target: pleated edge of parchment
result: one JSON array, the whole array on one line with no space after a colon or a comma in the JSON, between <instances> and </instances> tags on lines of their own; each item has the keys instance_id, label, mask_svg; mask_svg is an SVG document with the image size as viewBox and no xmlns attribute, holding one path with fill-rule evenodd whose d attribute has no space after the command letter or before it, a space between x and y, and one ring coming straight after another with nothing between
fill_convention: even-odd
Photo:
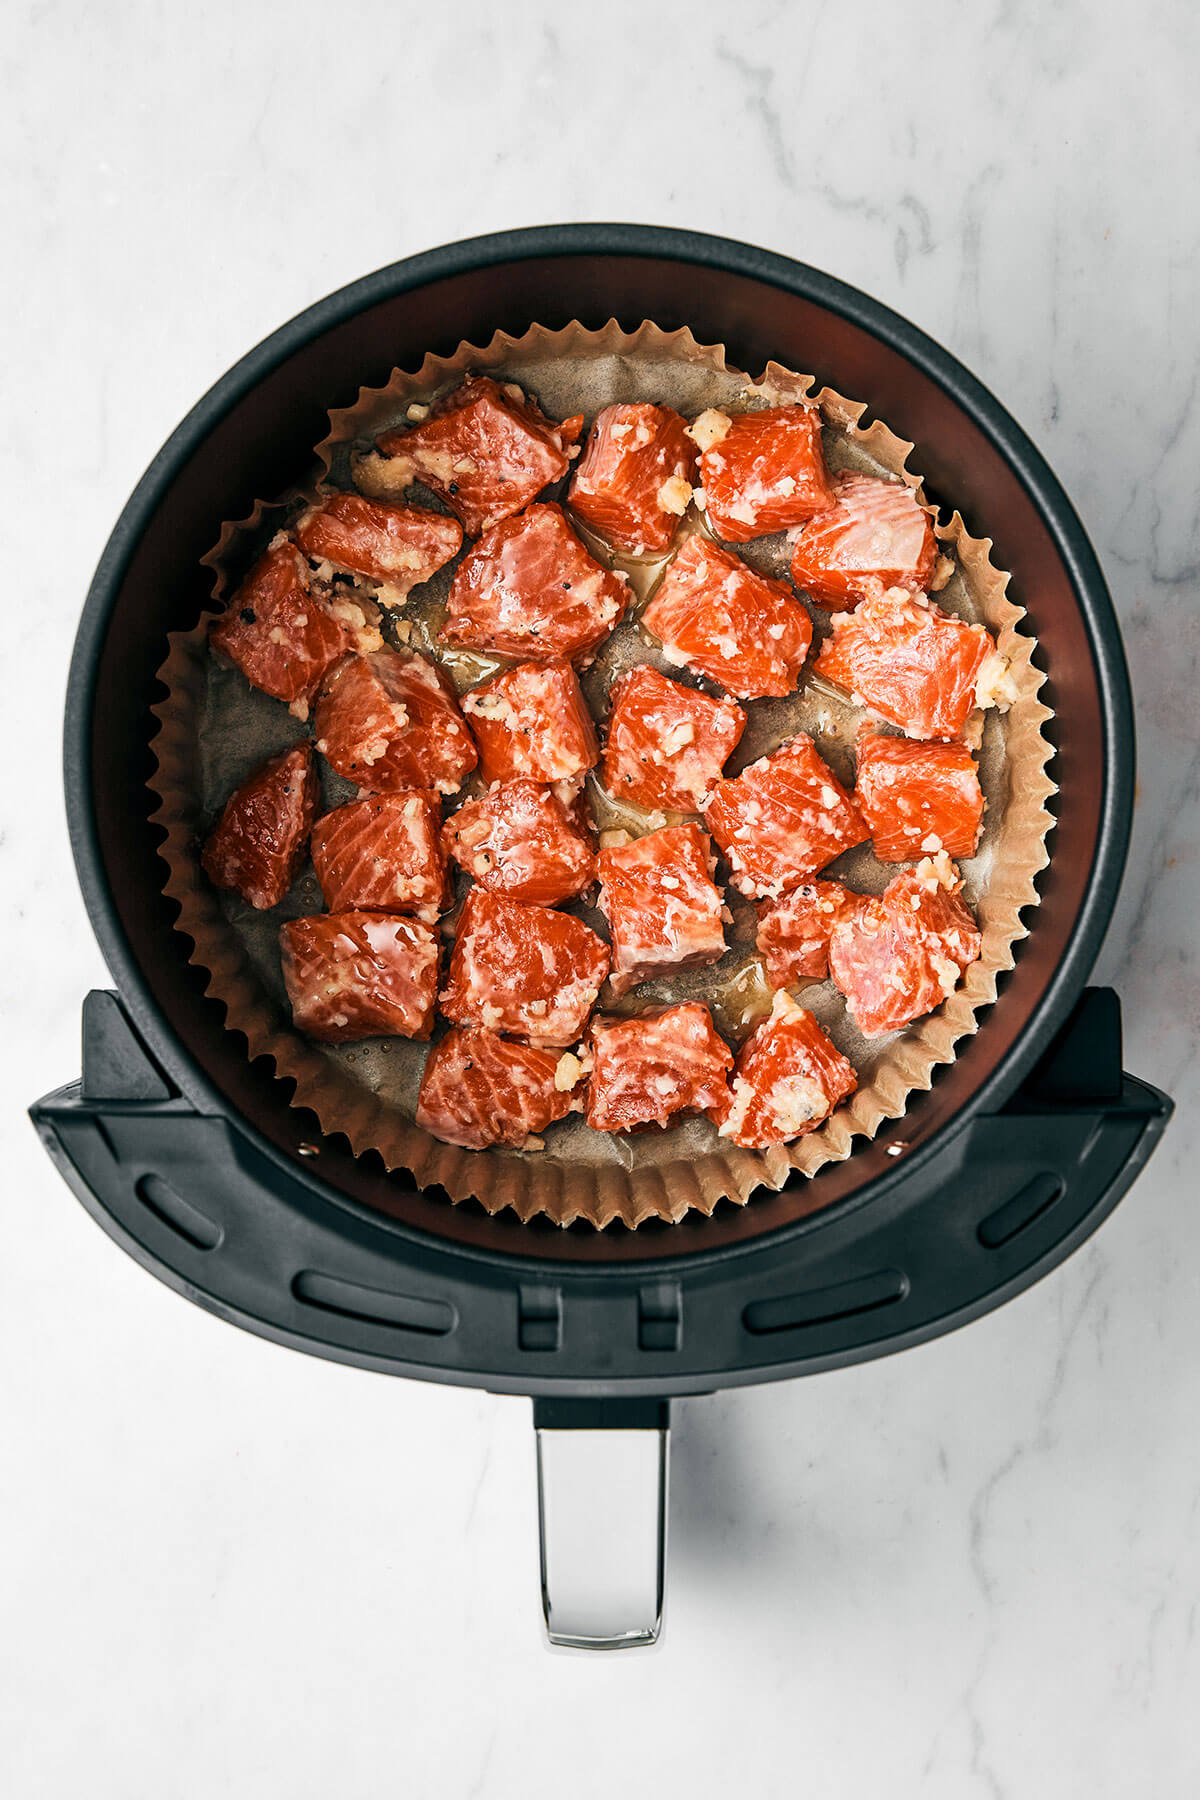
<instances>
[{"instance_id":1,"label":"pleated edge of parchment","mask_svg":"<svg viewBox=\"0 0 1200 1800\"><path fill-rule=\"evenodd\" d=\"M160 726L151 743L156 769L148 784L159 803L150 818L165 834L159 853L169 872L163 892L180 906L175 928L193 943L188 962L207 973L206 995L224 1005L227 1027L245 1037L250 1058L269 1057L279 1078L293 1081L292 1106L313 1112L324 1135L345 1138L356 1157L375 1150L391 1172L410 1174L418 1187L439 1186L455 1204L474 1198L492 1215L510 1207L524 1223L542 1213L564 1227L584 1218L599 1230L618 1222L632 1229L652 1218L675 1223L692 1210L710 1215L722 1199L744 1205L760 1186L778 1191L794 1171L810 1177L903 1113L912 1095L930 1089L936 1069L953 1060L957 1043L978 1028L978 1012L996 999L999 977L1014 966L1016 946L1029 933L1021 912L1037 903L1036 879L1049 860L1045 841L1054 820L1046 805L1055 789L1045 770L1054 748L1042 731L1052 712L1036 697L1045 677L1032 661L1037 641L1018 628L1026 613L1006 595L1010 577L991 562L992 540L971 537L958 513L934 528L968 577L1019 693L1006 724L1006 836L1019 834L1024 854L998 856L978 910L985 948L958 988L937 1011L899 1034L868 1082L817 1131L791 1145L757 1153L723 1145L701 1160L677 1158L634 1171L613 1165L561 1163L544 1153L506 1154L467 1151L435 1141L373 1092L349 1078L294 1030L269 996L199 871L197 804L170 775L194 763L196 722L205 696L208 627L228 591L228 568L240 543L278 513L279 524L323 489L337 446L367 439L404 420L407 405L432 398L467 373L571 354L682 357L743 381L747 401L808 403L923 500L921 477L906 466L914 447L879 420L861 425L869 408L772 361L756 381L728 363L723 345L701 345L686 327L667 333L650 321L627 333L612 319L597 332L574 323L553 332L535 325L519 337L497 331L485 347L461 343L451 357L426 356L415 374L397 370L383 387L361 387L354 404L329 410L330 430L316 447L312 479L276 500L258 500L243 519L223 523L217 541L201 560L213 573L212 603L193 630L171 634L158 678L169 692L152 710Z\"/></svg>"}]
</instances>

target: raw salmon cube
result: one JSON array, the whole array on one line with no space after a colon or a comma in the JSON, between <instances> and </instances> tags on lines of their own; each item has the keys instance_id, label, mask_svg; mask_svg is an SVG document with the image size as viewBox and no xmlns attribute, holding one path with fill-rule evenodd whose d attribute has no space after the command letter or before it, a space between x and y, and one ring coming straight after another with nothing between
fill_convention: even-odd
<instances>
[{"instance_id":1,"label":"raw salmon cube","mask_svg":"<svg viewBox=\"0 0 1200 1800\"><path fill-rule=\"evenodd\" d=\"M429 927L411 918L370 910L347 911L306 916L283 925L280 933L283 975L296 1026L310 1037L329 1042L344 1042L379 1036L429 1037L434 1022L439 954L438 939Z\"/></svg>"},{"instance_id":2,"label":"raw salmon cube","mask_svg":"<svg viewBox=\"0 0 1200 1800\"><path fill-rule=\"evenodd\" d=\"M489 892L524 905L557 905L576 896L596 880L596 850L575 816L550 789L532 781L511 781L458 809L442 827L445 852Z\"/></svg>"},{"instance_id":3,"label":"raw salmon cube","mask_svg":"<svg viewBox=\"0 0 1200 1800\"><path fill-rule=\"evenodd\" d=\"M726 762L742 736L746 720L743 710L730 699L717 699L697 689L669 680L647 664L630 669L614 686L603 768L605 786L614 797L645 807L697 813L704 805Z\"/></svg>"},{"instance_id":4,"label":"raw salmon cube","mask_svg":"<svg viewBox=\"0 0 1200 1800\"><path fill-rule=\"evenodd\" d=\"M312 859L327 909L332 912L358 908L409 913L431 924L450 903L446 863L441 841L440 803L429 791L403 791L358 800L330 811L317 821L312 833Z\"/></svg>"},{"instance_id":5,"label":"raw salmon cube","mask_svg":"<svg viewBox=\"0 0 1200 1800\"><path fill-rule=\"evenodd\" d=\"M861 1031L870 1037L898 1029L938 1006L955 988L962 973L980 955L981 935L969 910L958 894L962 884L945 852L896 876L879 899L869 902L833 929L829 952L830 971Z\"/></svg>"},{"instance_id":6,"label":"raw salmon cube","mask_svg":"<svg viewBox=\"0 0 1200 1800\"><path fill-rule=\"evenodd\" d=\"M753 1032L738 1055L729 1103L713 1113L720 1134L745 1148L764 1148L787 1143L820 1127L839 1103L855 1092L857 1075L849 1061L839 1052L812 1015L784 992L775 994L771 1014Z\"/></svg>"},{"instance_id":7,"label":"raw salmon cube","mask_svg":"<svg viewBox=\"0 0 1200 1800\"><path fill-rule=\"evenodd\" d=\"M386 605L400 605L415 586L426 581L460 550L464 537L459 521L429 510L375 501L355 493L343 492L331 495L300 517L295 528L296 540L307 556L378 584L377 600Z\"/></svg>"},{"instance_id":8,"label":"raw salmon cube","mask_svg":"<svg viewBox=\"0 0 1200 1800\"><path fill-rule=\"evenodd\" d=\"M725 949L722 895L712 880L713 861L708 836L694 823L661 829L617 847L602 849L599 856L600 906L609 924L613 947L612 988L619 995L651 977L719 960Z\"/></svg>"},{"instance_id":9,"label":"raw salmon cube","mask_svg":"<svg viewBox=\"0 0 1200 1800\"><path fill-rule=\"evenodd\" d=\"M813 407L794 405L731 416L710 409L693 424L690 434L701 449L700 474L708 523L713 530L728 541L741 542L794 527L833 504L834 495L823 454L820 413Z\"/></svg>"},{"instance_id":10,"label":"raw salmon cube","mask_svg":"<svg viewBox=\"0 0 1200 1800\"><path fill-rule=\"evenodd\" d=\"M440 634L443 641L463 647L541 662L580 659L607 637L626 609L631 594L625 577L603 567L591 557L557 505L539 504L489 530L459 564L449 594L447 620Z\"/></svg>"},{"instance_id":11,"label":"raw salmon cube","mask_svg":"<svg viewBox=\"0 0 1200 1800\"><path fill-rule=\"evenodd\" d=\"M579 1059L568 1053L529 1046L481 1028L458 1029L452 1027L430 1051L419 1091L415 1115L417 1124L443 1142L477 1150L493 1146L522 1147L525 1141L582 1106L583 1067Z\"/></svg>"},{"instance_id":12,"label":"raw salmon cube","mask_svg":"<svg viewBox=\"0 0 1200 1800\"><path fill-rule=\"evenodd\" d=\"M698 534L685 541L641 617L643 626L662 642L664 656L673 664L688 666L739 697L786 696L794 691L812 640L812 624L807 612L783 583L758 575L735 555Z\"/></svg>"},{"instance_id":13,"label":"raw salmon cube","mask_svg":"<svg viewBox=\"0 0 1200 1800\"><path fill-rule=\"evenodd\" d=\"M961 743L926 742L869 731L860 734L857 749L857 781L854 799L869 827L876 856L883 862L914 861L942 850L954 859L973 856L981 833L984 803L975 761L969 749Z\"/></svg>"},{"instance_id":14,"label":"raw salmon cube","mask_svg":"<svg viewBox=\"0 0 1200 1800\"><path fill-rule=\"evenodd\" d=\"M349 649L376 650L383 641L361 605L317 585L304 558L290 542L278 538L253 568L222 616L210 626L210 644L241 671L251 685L290 705L300 718L307 717L307 706L329 667Z\"/></svg>"},{"instance_id":15,"label":"raw salmon cube","mask_svg":"<svg viewBox=\"0 0 1200 1800\"><path fill-rule=\"evenodd\" d=\"M539 1044L565 1047L579 1038L609 969L609 951L603 941L578 919L558 911L513 903L475 886L469 891L458 925L447 984L439 1001L445 1017L457 1023L510 1033Z\"/></svg>"},{"instance_id":16,"label":"raw salmon cube","mask_svg":"<svg viewBox=\"0 0 1200 1800\"><path fill-rule=\"evenodd\" d=\"M375 450L356 460L355 483L371 496L397 498L418 482L441 498L460 519L469 535L476 536L528 505L544 487L565 475L583 424L582 414L560 423L551 420L514 384L501 385L489 377L474 376L437 402L429 417L409 430L389 430L378 439Z\"/></svg>"},{"instance_id":17,"label":"raw salmon cube","mask_svg":"<svg viewBox=\"0 0 1200 1800\"><path fill-rule=\"evenodd\" d=\"M578 894L595 880L596 862L593 847L570 812L550 789L526 779L495 787L480 799L466 802L443 826L443 842L447 853L486 890L525 905L553 906Z\"/></svg>"},{"instance_id":18,"label":"raw salmon cube","mask_svg":"<svg viewBox=\"0 0 1200 1800\"><path fill-rule=\"evenodd\" d=\"M640 554L668 549L690 500L698 462L695 446L687 435L684 420L670 408L645 402L607 406L598 414L570 485L569 502L573 512L588 526L618 548Z\"/></svg>"},{"instance_id":19,"label":"raw salmon cube","mask_svg":"<svg viewBox=\"0 0 1200 1800\"><path fill-rule=\"evenodd\" d=\"M975 687L986 659L995 652L995 644L983 625L970 625L943 612L937 605L895 589L865 599L854 612L831 617L832 634L822 645L815 666L817 672L850 693L855 703L870 707L911 736L921 739L959 737L973 708L980 703Z\"/></svg>"},{"instance_id":20,"label":"raw salmon cube","mask_svg":"<svg viewBox=\"0 0 1200 1800\"><path fill-rule=\"evenodd\" d=\"M314 719L317 748L337 772L367 791L383 792L425 788L441 794L455 793L478 761L475 746L448 678L436 665L418 655L404 655L386 647L369 656L351 656L333 669L318 695Z\"/></svg>"},{"instance_id":21,"label":"raw salmon cube","mask_svg":"<svg viewBox=\"0 0 1200 1800\"><path fill-rule=\"evenodd\" d=\"M228 800L202 851L202 865L210 880L219 888L236 890L254 909L265 910L281 903L299 872L318 800L318 783L311 743L305 740L260 765Z\"/></svg>"},{"instance_id":22,"label":"raw salmon cube","mask_svg":"<svg viewBox=\"0 0 1200 1800\"><path fill-rule=\"evenodd\" d=\"M595 729L573 668L567 663L524 663L464 695L462 703L478 748L480 775L488 783L526 777L538 782L576 784L600 756Z\"/></svg>"},{"instance_id":23,"label":"raw salmon cube","mask_svg":"<svg viewBox=\"0 0 1200 1800\"><path fill-rule=\"evenodd\" d=\"M812 517L795 531L791 579L819 605L831 611L849 610L873 593L896 588L914 592L927 591L937 563L938 551L930 517L907 484L843 470L832 478L836 504Z\"/></svg>"},{"instance_id":24,"label":"raw salmon cube","mask_svg":"<svg viewBox=\"0 0 1200 1800\"><path fill-rule=\"evenodd\" d=\"M733 1055L715 1031L707 1007L697 1002L653 1009L631 1019L594 1019L589 1040L593 1061L588 1090L587 1124L597 1131L629 1131L653 1124L665 1129L677 1115L722 1108L728 1097L726 1078L733 1065Z\"/></svg>"},{"instance_id":25,"label":"raw salmon cube","mask_svg":"<svg viewBox=\"0 0 1200 1800\"><path fill-rule=\"evenodd\" d=\"M817 873L837 856L867 839L868 830L856 807L806 734L798 734L733 778L718 782L703 816L731 868L733 884L745 895L775 898Z\"/></svg>"},{"instance_id":26,"label":"raw salmon cube","mask_svg":"<svg viewBox=\"0 0 1200 1800\"><path fill-rule=\"evenodd\" d=\"M801 884L778 900L759 903L756 947L764 959L768 978L774 988L784 988L801 979L823 979L828 973L828 946L834 926L863 904L865 897L835 882L820 880Z\"/></svg>"}]
</instances>

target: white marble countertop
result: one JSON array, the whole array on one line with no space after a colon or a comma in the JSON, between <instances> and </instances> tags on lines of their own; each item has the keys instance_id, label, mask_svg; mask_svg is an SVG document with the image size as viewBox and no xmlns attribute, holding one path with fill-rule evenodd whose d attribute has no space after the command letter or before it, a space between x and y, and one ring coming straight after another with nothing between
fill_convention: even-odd
<instances>
[{"instance_id":1,"label":"white marble countertop","mask_svg":"<svg viewBox=\"0 0 1200 1800\"><path fill-rule=\"evenodd\" d=\"M1196 19L1177 1L1115 13L1082 4L842 8L475 5L162 7L23 8L5 42L7 516L12 527L0 817L4 1251L0 1269L0 1789L15 1800L325 1796L657 1793L1190 1800L1199 1787L1200 1305L1198 1183L1198 538ZM39 1150L22 1108L77 1072L80 996L107 981L73 877L60 804L59 711L75 620L93 565L129 488L193 399L251 344L312 300L368 269L460 235L562 218L635 218L737 235L826 268L894 305L968 362L1042 445L1093 533L1121 612L1138 700L1142 781L1130 877L1097 974L1122 992L1129 1069L1174 1092L1182 1111L1144 1178L1093 1242L1037 1288L959 1335L857 1370L677 1406L669 1626L657 1651L596 1659L548 1652L537 1619L533 1452L526 1403L375 1378L285 1352L219 1324L147 1277L90 1224Z\"/></svg>"}]
</instances>

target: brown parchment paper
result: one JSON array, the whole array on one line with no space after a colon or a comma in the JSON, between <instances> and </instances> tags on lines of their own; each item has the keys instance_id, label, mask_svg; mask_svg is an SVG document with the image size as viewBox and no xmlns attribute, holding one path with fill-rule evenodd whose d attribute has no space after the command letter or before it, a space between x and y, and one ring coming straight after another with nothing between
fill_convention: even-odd
<instances>
[{"instance_id":1,"label":"brown parchment paper","mask_svg":"<svg viewBox=\"0 0 1200 1800\"><path fill-rule=\"evenodd\" d=\"M441 1144L413 1125L414 1104L428 1046L394 1038L346 1046L316 1045L292 1029L279 967L278 931L281 920L322 909L316 878L308 867L282 906L262 915L210 887L199 871L199 843L226 796L259 761L298 738L306 727L207 652L208 616L191 632L173 634L159 676L169 694L156 709L156 820L165 832L166 891L179 905L178 926L252 1057L267 1056L294 1085L292 1104L313 1110L325 1132L344 1134L357 1154L372 1150L423 1186L438 1185L457 1203L473 1196L489 1210L604 1226L710 1212L723 1199L744 1204L758 1187L779 1188L794 1169L808 1176L898 1115L975 1025L1025 933L1021 910L1036 903L1035 879L1046 862L1049 745L1032 640L986 539L971 538L957 513L935 523L950 576L935 598L946 610L989 627L1009 664L1016 697L1007 711L972 716L987 809L979 851L959 868L982 930L983 954L937 1012L886 1038L863 1039L831 981L804 984L800 997L859 1071L860 1088L821 1129L789 1146L758 1153L730 1146L706 1120L686 1120L670 1131L615 1135L592 1132L577 1115L550 1129L540 1151L469 1151ZM370 441L476 369L518 382L554 417L594 413L616 400L659 400L692 417L711 405L735 412L808 397L821 408L828 464L899 476L920 493L920 476L906 466L913 447L877 421L863 425L866 407L772 363L756 381L728 365L723 349L647 323L628 334L612 322L602 330L532 328L518 340L499 333L484 347L464 345L331 412L329 433L314 453L312 481L294 495L256 505L246 520L226 522L205 561L214 572L213 605L216 612L269 539L320 487L370 487ZM754 954L754 907L728 888L730 950L720 964L645 984L607 1011L630 1011L676 999L704 998L735 1045L769 1008L770 994ZM848 789L853 787L853 742L866 713L809 674L797 696L743 703L750 723L727 772L735 772L798 730L808 731ZM678 681L694 678L665 662L635 620L668 560L620 557L583 532L593 552L628 574L640 601L582 677L596 717L605 718L609 685L631 663L649 661ZM454 563L387 617L385 637L442 661L461 692L505 665L504 659L446 650L436 643ZM877 862L868 845L840 857L826 873L864 891L880 892L897 869ZM782 534L735 547L763 573L786 575L788 546ZM602 792L591 786L600 826L646 832L669 816L600 805ZM357 790L324 767L323 807L353 798ZM606 936L603 918L585 903L568 906ZM681 530L705 530L703 517L692 508ZM813 608L817 639L828 629L826 615Z\"/></svg>"}]
</instances>

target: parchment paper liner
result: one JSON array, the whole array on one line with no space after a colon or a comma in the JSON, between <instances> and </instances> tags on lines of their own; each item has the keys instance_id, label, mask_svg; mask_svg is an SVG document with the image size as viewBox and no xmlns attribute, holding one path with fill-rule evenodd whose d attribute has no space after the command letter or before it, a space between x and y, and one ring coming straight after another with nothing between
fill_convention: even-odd
<instances>
[{"instance_id":1,"label":"parchment paper liner","mask_svg":"<svg viewBox=\"0 0 1200 1800\"><path fill-rule=\"evenodd\" d=\"M991 565L991 540L970 538L958 513L935 528L958 568L938 603L989 626L1010 665L1018 697L1005 716L986 714L980 771L989 804L981 851L962 871L983 932L983 954L938 1011L886 1040L859 1039L831 983L812 984L801 996L860 1069L860 1089L820 1130L785 1148L755 1153L727 1145L704 1120L624 1139L589 1132L579 1119L551 1128L542 1152L470 1152L438 1143L410 1122L418 1070L414 1063L403 1098L386 1099L366 1082L380 1079L384 1046L319 1047L294 1031L260 942L264 930L274 939L280 917L321 909L313 876L267 919L215 894L199 872L198 841L215 807L256 761L300 735L284 708L216 670L205 643L210 612L193 631L172 634L160 677L169 695L157 708L155 818L165 833L166 893L179 904L178 929L193 940L192 962L209 971L207 993L224 1002L229 1027L244 1033L251 1057L268 1056L294 1087L291 1105L312 1109L325 1132L346 1136L355 1154L376 1150L390 1169L407 1171L421 1187L440 1186L455 1203L475 1196L492 1214L510 1206L524 1221L542 1212L563 1226L584 1218L598 1228L710 1212L722 1198L744 1204L759 1185L778 1189L794 1169L810 1176L903 1112L909 1095L930 1088L934 1068L952 1060L958 1039L973 1032L1026 930L1020 912L1037 901L1035 879L1047 861L1050 744L1041 731L1051 712L1037 697L1044 676L1031 662L1035 641L1019 629L1025 612L1006 595L1009 577ZM530 388L552 415L595 410L612 399L661 399L692 415L708 404L768 404L811 396L823 410L830 463L891 472L919 492L921 478L906 467L913 447L877 421L862 425L866 407L771 363L757 384L727 365L722 346L701 346L688 331L665 333L648 321L630 335L612 321L602 330L532 328L517 340L499 332L483 349L463 344L450 359L428 356L415 374L396 371L384 389L362 389L354 405L330 412L330 433L317 450L310 495L321 481L350 486L349 447L404 419L406 406L455 384L466 370L498 371ZM807 722L839 774L851 776L848 745L864 715L808 676L804 702L756 702L735 769ZM214 611L300 496L257 503L247 519L225 524L206 562L214 571ZM210 682L238 683L236 706L262 714L236 764L203 788ZM896 870L857 850L832 867L853 885L879 891ZM703 994L709 970L647 990L659 1000ZM736 547L765 571L779 571L779 539ZM327 774L326 805L356 792ZM747 907L729 894L743 928L754 929ZM257 963L247 944L259 932ZM643 590L646 570L632 574Z\"/></svg>"}]
</instances>

